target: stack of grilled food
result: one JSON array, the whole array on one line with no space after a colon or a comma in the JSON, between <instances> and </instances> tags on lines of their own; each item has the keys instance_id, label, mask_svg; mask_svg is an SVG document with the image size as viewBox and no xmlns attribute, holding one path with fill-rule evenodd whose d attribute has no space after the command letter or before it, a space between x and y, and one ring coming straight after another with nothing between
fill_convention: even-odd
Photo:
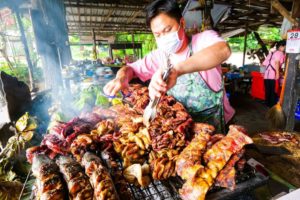
<instances>
[{"instance_id":1,"label":"stack of grilled food","mask_svg":"<svg viewBox=\"0 0 300 200\"><path fill-rule=\"evenodd\" d=\"M99 199L103 200L117 199L131 199L131 194L127 187L128 183L143 187L147 187L152 180L164 180L174 176L180 176L185 182L179 192L182 199L191 200L198 200L205 199L206 194L213 185L234 190L236 170L242 170L245 163L243 156L245 145L253 142L246 134L243 127L232 125L227 135L216 134L213 126L194 122L183 106L170 96L163 96L157 108L157 117L146 127L143 123L143 112L149 101L148 89L139 85L132 85L129 89L130 95L125 99L124 104L119 104L106 109L97 107L90 113L86 113L68 122L57 122L54 126L50 127L40 146L30 148L26 151L28 160L32 165L32 170L36 180L35 195L37 199ZM121 161L121 168L118 161Z\"/></svg>"}]
</instances>

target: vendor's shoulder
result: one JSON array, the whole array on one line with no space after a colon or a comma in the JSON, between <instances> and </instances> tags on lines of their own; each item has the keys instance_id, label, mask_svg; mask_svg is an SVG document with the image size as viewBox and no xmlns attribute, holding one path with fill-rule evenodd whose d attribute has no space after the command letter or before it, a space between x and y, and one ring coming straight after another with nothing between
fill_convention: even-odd
<instances>
[{"instance_id":1,"label":"vendor's shoulder","mask_svg":"<svg viewBox=\"0 0 300 200\"><path fill-rule=\"evenodd\" d=\"M210 37L220 37L218 33L216 31L212 30L207 30L203 31L199 33L194 34L192 37L194 39L198 39Z\"/></svg>"},{"instance_id":2,"label":"vendor's shoulder","mask_svg":"<svg viewBox=\"0 0 300 200\"><path fill-rule=\"evenodd\" d=\"M206 30L204 31L203 31L199 33L194 34L192 37L192 41L195 42L201 42L208 43L216 41L223 41L223 39L221 37L216 31L212 30Z\"/></svg>"}]
</instances>

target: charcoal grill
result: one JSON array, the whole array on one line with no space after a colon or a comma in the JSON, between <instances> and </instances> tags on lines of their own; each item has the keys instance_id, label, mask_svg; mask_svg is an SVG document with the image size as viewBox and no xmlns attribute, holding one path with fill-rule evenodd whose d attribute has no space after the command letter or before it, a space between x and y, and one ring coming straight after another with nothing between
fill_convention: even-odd
<instances>
[{"instance_id":1,"label":"charcoal grill","mask_svg":"<svg viewBox=\"0 0 300 200\"><path fill-rule=\"evenodd\" d=\"M217 187L213 187L208 193L206 197L207 200L221 200L232 199L242 194L249 192L262 185L266 184L268 178L256 172L253 168L246 164L245 169L242 173L237 174L236 184L237 182L236 188L234 191ZM168 180L164 181L152 181L148 187L144 188L137 187L131 184L128 185L132 194L134 200L181 200L180 195L179 197L178 191L182 186L184 182L178 177L173 177Z\"/></svg>"},{"instance_id":2,"label":"charcoal grill","mask_svg":"<svg viewBox=\"0 0 300 200\"><path fill-rule=\"evenodd\" d=\"M211 188L206 197L207 200L223 200L232 199L240 195L245 194L251 191L260 186L264 185L268 181L268 177L256 172L252 167L246 164L243 172L238 172L236 180L236 186L235 190L231 191L231 190L218 187ZM152 180L150 185L144 188L138 187L132 184L128 184L128 188L131 193L133 200L181 200L178 191L182 186L184 182L178 177L172 177L167 180L162 181L158 181ZM25 185L29 182L26 180L24 184L24 188L29 188ZM33 191L32 193L30 199L34 199ZM35 179L32 175L30 179ZM120 161L120 168L122 168Z\"/></svg>"}]
</instances>

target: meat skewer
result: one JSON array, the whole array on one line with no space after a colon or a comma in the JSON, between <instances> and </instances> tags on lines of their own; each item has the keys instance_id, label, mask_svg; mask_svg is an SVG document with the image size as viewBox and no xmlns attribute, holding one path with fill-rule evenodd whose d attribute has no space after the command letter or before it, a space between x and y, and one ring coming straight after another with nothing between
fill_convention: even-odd
<instances>
[{"instance_id":1,"label":"meat skewer","mask_svg":"<svg viewBox=\"0 0 300 200\"><path fill-rule=\"evenodd\" d=\"M235 181L235 179L236 171L234 167L235 165L242 157L244 155L245 149L242 149L242 150L232 156L226 165L220 172L216 178L215 182L215 186L221 186L219 187L229 188L230 190L234 190L236 186Z\"/></svg>"},{"instance_id":2,"label":"meat skewer","mask_svg":"<svg viewBox=\"0 0 300 200\"><path fill-rule=\"evenodd\" d=\"M247 144L253 143L252 139L245 134L245 130L243 127L231 125L229 132L226 136L219 141L214 144L204 155L204 159L208 165L203 168L195 174L195 176L189 179L183 186L179 191L180 194L183 200L204 200L207 192L212 185L213 185L214 181L218 174L223 168L229 160L233 154L238 152Z\"/></svg>"},{"instance_id":3,"label":"meat skewer","mask_svg":"<svg viewBox=\"0 0 300 200\"><path fill-rule=\"evenodd\" d=\"M94 199L99 200L115 200L119 199L117 194L112 180L109 173L105 167L101 164L100 158L95 155L95 154L88 152L86 153L85 153L82 160L82 164L85 168L85 173L89 176L90 180L91 183L94 188Z\"/></svg>"},{"instance_id":4,"label":"meat skewer","mask_svg":"<svg viewBox=\"0 0 300 200\"><path fill-rule=\"evenodd\" d=\"M79 163L78 163L70 157L65 156L61 156L57 159L57 163L59 167L60 171L63 175L68 187L70 200L71 199L78 200L93 200L93 190L89 182L89 178L85 175L83 170Z\"/></svg>"},{"instance_id":5,"label":"meat skewer","mask_svg":"<svg viewBox=\"0 0 300 200\"><path fill-rule=\"evenodd\" d=\"M207 143L210 139L210 135L205 132L199 132L190 143L180 154L176 162L176 171L179 176L183 179L191 179L197 172L197 171L202 169L203 167L201 163L201 157L204 152L206 148Z\"/></svg>"},{"instance_id":6,"label":"meat skewer","mask_svg":"<svg viewBox=\"0 0 300 200\"><path fill-rule=\"evenodd\" d=\"M35 194L36 200L61 200L66 199L65 193L64 192L64 188L62 179L59 173L59 169L57 165L45 155L41 154L35 154L33 155L32 164L32 170L33 174L36 178L36 187Z\"/></svg>"}]
</instances>

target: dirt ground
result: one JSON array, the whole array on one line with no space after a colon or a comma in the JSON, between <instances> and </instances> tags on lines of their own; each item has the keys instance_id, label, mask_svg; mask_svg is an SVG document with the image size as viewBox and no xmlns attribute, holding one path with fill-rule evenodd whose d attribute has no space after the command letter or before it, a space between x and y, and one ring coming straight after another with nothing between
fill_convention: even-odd
<instances>
[{"instance_id":1,"label":"dirt ground","mask_svg":"<svg viewBox=\"0 0 300 200\"><path fill-rule=\"evenodd\" d=\"M247 94L237 93L233 95L232 95L230 99L231 104L234 108L236 112L234 118L234 123L240 125L244 126L248 131L248 135L252 136L257 133L267 131L271 129L269 124L265 117L265 115L268 109L268 107L264 105L264 102L260 100L256 99L254 99L249 95Z\"/></svg>"}]
</instances>

